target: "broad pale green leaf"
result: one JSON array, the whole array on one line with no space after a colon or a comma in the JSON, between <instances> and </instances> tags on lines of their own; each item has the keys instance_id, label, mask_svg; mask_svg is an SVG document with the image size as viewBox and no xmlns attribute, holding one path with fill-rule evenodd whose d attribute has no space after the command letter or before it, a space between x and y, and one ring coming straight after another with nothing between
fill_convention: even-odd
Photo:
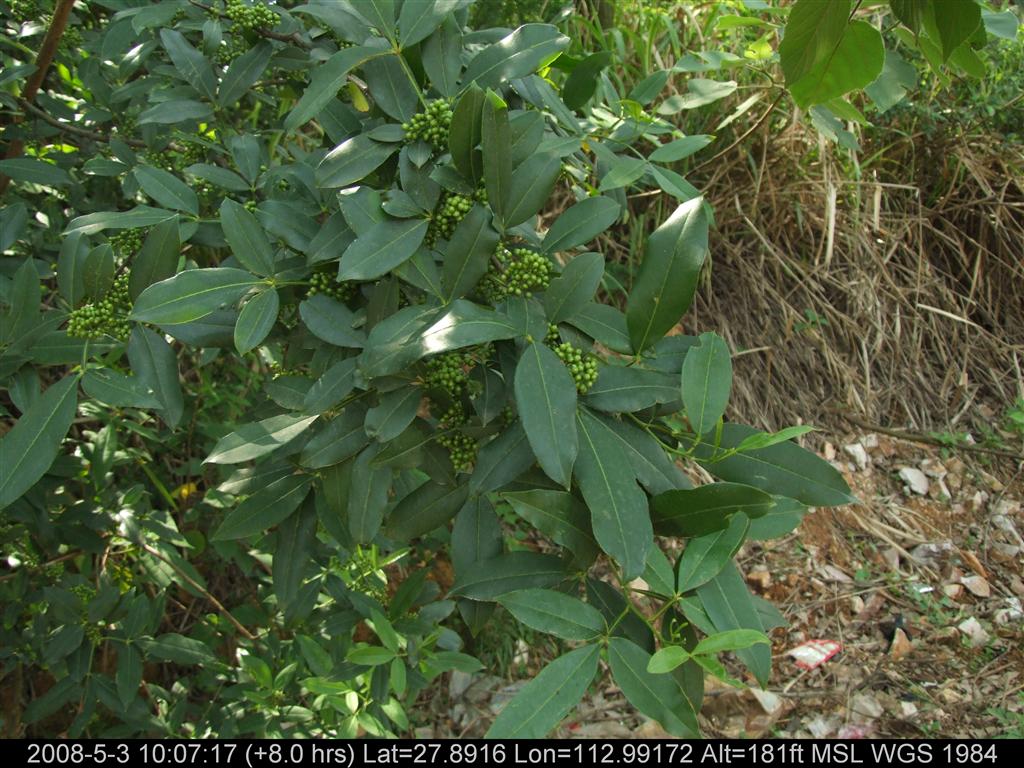
<instances>
[{"instance_id":1,"label":"broad pale green leaf","mask_svg":"<svg viewBox=\"0 0 1024 768\"><path fill-rule=\"evenodd\" d=\"M599 196L586 198L563 212L551 226L544 238L542 252L551 254L585 244L604 231L615 222L619 215L621 208L618 202L607 197Z\"/></svg>"},{"instance_id":2,"label":"broad pale green leaf","mask_svg":"<svg viewBox=\"0 0 1024 768\"><path fill-rule=\"evenodd\" d=\"M491 217L486 207L477 203L457 225L444 254L443 273L442 278L446 298L450 300L463 296L471 290L487 272L490 259L495 251L500 239L498 232L491 226Z\"/></svg>"},{"instance_id":3,"label":"broad pale green leaf","mask_svg":"<svg viewBox=\"0 0 1024 768\"><path fill-rule=\"evenodd\" d=\"M234 255L245 268L259 275L267 276L274 273L274 249L255 216L238 203L226 197L220 207L220 219L223 232Z\"/></svg>"},{"instance_id":4,"label":"broad pale green leaf","mask_svg":"<svg viewBox=\"0 0 1024 768\"><path fill-rule=\"evenodd\" d=\"M517 421L495 438L480 449L474 470L470 478L470 491L475 494L487 493L503 487L520 475L534 464L534 456L521 423Z\"/></svg>"},{"instance_id":5,"label":"broad pale green leaf","mask_svg":"<svg viewBox=\"0 0 1024 768\"><path fill-rule=\"evenodd\" d=\"M202 54L192 46L180 32L169 28L160 29L160 38L175 67L188 83L194 87L202 96L213 102L216 97L216 78L211 64Z\"/></svg>"},{"instance_id":6,"label":"broad pale green leaf","mask_svg":"<svg viewBox=\"0 0 1024 768\"><path fill-rule=\"evenodd\" d=\"M642 177L649 167L646 159L631 157L615 157L601 177L598 191L607 192L629 186Z\"/></svg>"},{"instance_id":7,"label":"broad pale green leaf","mask_svg":"<svg viewBox=\"0 0 1024 768\"><path fill-rule=\"evenodd\" d=\"M593 562L600 550L593 535L589 512L584 504L569 492L538 489L501 494L502 498L509 502L516 514L528 522L543 534L575 555L575 563L587 568Z\"/></svg>"},{"instance_id":8,"label":"broad pale green leaf","mask_svg":"<svg viewBox=\"0 0 1024 768\"><path fill-rule=\"evenodd\" d=\"M597 672L600 650L600 645L589 645L569 652L551 662L514 697L499 714L487 732L486 738L510 739L514 738L537 739L544 738L579 703Z\"/></svg>"},{"instance_id":9,"label":"broad pale green leaf","mask_svg":"<svg viewBox=\"0 0 1024 768\"><path fill-rule=\"evenodd\" d=\"M779 46L780 62L788 85L792 85L810 73L813 69L831 56L839 45L850 17L850 0L798 0L790 11L785 28L785 35Z\"/></svg>"},{"instance_id":10,"label":"broad pale green leaf","mask_svg":"<svg viewBox=\"0 0 1024 768\"><path fill-rule=\"evenodd\" d=\"M272 329L277 319L280 305L279 298L276 290L268 288L249 299L244 305L239 315L234 334L235 348L241 356L245 354L263 342Z\"/></svg>"},{"instance_id":11,"label":"broad pale green leaf","mask_svg":"<svg viewBox=\"0 0 1024 768\"><path fill-rule=\"evenodd\" d=\"M319 469L343 462L359 453L369 442L363 426L365 412L360 408L349 406L340 415L324 425L304 446L298 460L301 466L312 469ZM370 460L371 456L364 460L363 465Z\"/></svg>"},{"instance_id":12,"label":"broad pale green leaf","mask_svg":"<svg viewBox=\"0 0 1024 768\"><path fill-rule=\"evenodd\" d=\"M365 666L378 666L389 663L394 659L396 654L392 651L383 647L375 646L365 646L367 647L354 648L348 652L346 659L349 663Z\"/></svg>"},{"instance_id":13,"label":"broad pale green leaf","mask_svg":"<svg viewBox=\"0 0 1024 768\"><path fill-rule=\"evenodd\" d=\"M378 405L368 409L365 424L365 428L368 435L379 442L387 442L395 438L404 431L415 418L423 395L422 391L417 387L408 386L381 395Z\"/></svg>"},{"instance_id":14,"label":"broad pale green leaf","mask_svg":"<svg viewBox=\"0 0 1024 768\"><path fill-rule=\"evenodd\" d=\"M354 4L350 6L360 14L372 27L389 40L393 38L395 30L395 5L394 0L360 0L359 4Z\"/></svg>"},{"instance_id":15,"label":"broad pale green leaf","mask_svg":"<svg viewBox=\"0 0 1024 768\"><path fill-rule=\"evenodd\" d=\"M651 407L659 403L668 403L678 400L679 396L676 377L661 372L620 365L600 365L597 380L586 396L585 401L588 406L603 411L615 413L631 413Z\"/></svg>"},{"instance_id":16,"label":"broad pale green leaf","mask_svg":"<svg viewBox=\"0 0 1024 768\"><path fill-rule=\"evenodd\" d=\"M731 355L727 345L717 334L709 332L701 335L699 345L690 349L683 362L681 378L682 384L682 395L687 417L693 430L702 436L714 429L723 416L730 396L732 381L732 368Z\"/></svg>"},{"instance_id":17,"label":"broad pale green leaf","mask_svg":"<svg viewBox=\"0 0 1024 768\"><path fill-rule=\"evenodd\" d=\"M650 659L647 666L647 672L654 674L664 674L670 672L690 660L691 654L683 648L679 646L668 646L662 648L653 655Z\"/></svg>"},{"instance_id":18,"label":"broad pale green leaf","mask_svg":"<svg viewBox=\"0 0 1024 768\"><path fill-rule=\"evenodd\" d=\"M906 26L916 35L919 31L924 13L931 0L890 0L890 6L893 13L900 22Z\"/></svg>"},{"instance_id":19,"label":"broad pale green leaf","mask_svg":"<svg viewBox=\"0 0 1024 768\"><path fill-rule=\"evenodd\" d=\"M262 282L246 270L218 267L186 270L172 277L149 286L138 297L130 316L133 320L158 324L175 324L186 323L206 317L222 306L234 304L247 292Z\"/></svg>"},{"instance_id":20,"label":"broad pale green leaf","mask_svg":"<svg viewBox=\"0 0 1024 768\"><path fill-rule=\"evenodd\" d=\"M676 324L691 303L701 269L708 250L708 224L703 198L698 197L679 206L668 220L650 235L635 283L627 301L626 319L633 351L639 353L654 343Z\"/></svg>"},{"instance_id":21,"label":"broad pale green leaf","mask_svg":"<svg viewBox=\"0 0 1024 768\"><path fill-rule=\"evenodd\" d=\"M600 253L589 252L580 255L569 261L560 275L551 281L544 295L545 310L550 323L558 323L570 318L580 309L592 301L604 275L604 258Z\"/></svg>"},{"instance_id":22,"label":"broad pale green leaf","mask_svg":"<svg viewBox=\"0 0 1024 768\"><path fill-rule=\"evenodd\" d=\"M398 55L389 53L384 55L371 58L362 65L362 73L371 96L382 111L394 119L404 122L412 118L419 102L417 91L410 80Z\"/></svg>"},{"instance_id":23,"label":"broad pale green leaf","mask_svg":"<svg viewBox=\"0 0 1024 768\"><path fill-rule=\"evenodd\" d=\"M692 135L663 144L650 154L649 160L657 162L676 162L694 154L711 143L715 137L710 135Z\"/></svg>"},{"instance_id":24,"label":"broad pale green leaf","mask_svg":"<svg viewBox=\"0 0 1024 768\"><path fill-rule=\"evenodd\" d=\"M359 236L348 248L342 256L338 275L340 280L369 280L382 276L408 259L416 250L423 240L429 224L428 220L419 218L401 219L388 218L374 225L366 234Z\"/></svg>"},{"instance_id":25,"label":"broad pale green leaf","mask_svg":"<svg viewBox=\"0 0 1024 768\"><path fill-rule=\"evenodd\" d=\"M695 449L695 456L713 475L727 481L752 485L774 495L785 496L811 506L835 506L857 502L841 474L825 460L791 442L784 442L764 449L746 452L716 461L708 461L714 454L713 440L702 438ZM745 439L758 431L744 425L728 423L723 428L720 449L727 449L737 446Z\"/></svg>"},{"instance_id":26,"label":"broad pale green leaf","mask_svg":"<svg viewBox=\"0 0 1024 768\"><path fill-rule=\"evenodd\" d=\"M774 433L759 433L753 434L742 440L735 450L742 452L764 448L784 442L813 431L813 427L806 425L789 427Z\"/></svg>"},{"instance_id":27,"label":"broad pale green leaf","mask_svg":"<svg viewBox=\"0 0 1024 768\"><path fill-rule=\"evenodd\" d=\"M672 565L656 542L649 551L643 579L648 585L649 590L664 597L672 597L675 593L675 576Z\"/></svg>"},{"instance_id":28,"label":"broad pale green leaf","mask_svg":"<svg viewBox=\"0 0 1024 768\"><path fill-rule=\"evenodd\" d=\"M776 497L775 506L764 515L752 521L748 535L749 540L759 541L781 537L787 535L798 527L807 511L806 507L795 500L782 497Z\"/></svg>"},{"instance_id":29,"label":"broad pale green leaf","mask_svg":"<svg viewBox=\"0 0 1024 768\"><path fill-rule=\"evenodd\" d=\"M0 509L5 508L27 491L46 473L59 453L61 444L76 414L78 376L70 375L47 388L0 440Z\"/></svg>"},{"instance_id":30,"label":"broad pale green leaf","mask_svg":"<svg viewBox=\"0 0 1024 768\"><path fill-rule=\"evenodd\" d=\"M239 101L260 78L266 70L274 50L269 42L264 40L258 43L233 61L225 72L219 88L217 99L218 103L221 107L229 107Z\"/></svg>"},{"instance_id":31,"label":"broad pale green leaf","mask_svg":"<svg viewBox=\"0 0 1024 768\"><path fill-rule=\"evenodd\" d=\"M683 692L674 676L654 674L647 671L652 655L626 638L613 637L608 647L608 659L614 681L618 685L629 702L644 714L658 721L671 735L683 738L698 738L700 734L696 712L693 705Z\"/></svg>"},{"instance_id":32,"label":"broad pale green leaf","mask_svg":"<svg viewBox=\"0 0 1024 768\"><path fill-rule=\"evenodd\" d=\"M481 147L483 155L483 172L489 207L496 213L499 221L504 221L504 217L509 213L512 169L512 159L509 150L511 143L511 132L508 115L508 107L498 94L488 89L483 103L481 125Z\"/></svg>"},{"instance_id":33,"label":"broad pale green leaf","mask_svg":"<svg viewBox=\"0 0 1024 768\"><path fill-rule=\"evenodd\" d=\"M665 100L657 109L659 115L674 115L681 111L695 109L717 101L730 95L736 91L738 84L734 81L718 81L701 78L693 78L687 82L688 93L674 95Z\"/></svg>"},{"instance_id":34,"label":"broad pale green leaf","mask_svg":"<svg viewBox=\"0 0 1024 768\"><path fill-rule=\"evenodd\" d=\"M0 159L0 173L16 181L52 186L59 186L73 183L67 171L47 161L33 157L17 157L19 158Z\"/></svg>"},{"instance_id":35,"label":"broad pale green leaf","mask_svg":"<svg viewBox=\"0 0 1024 768\"><path fill-rule=\"evenodd\" d=\"M561 160L558 156L549 154L535 154L522 163L513 173L509 196L508 210L504 218L506 228L518 225L537 214L547 201L561 172Z\"/></svg>"},{"instance_id":36,"label":"broad pale green leaf","mask_svg":"<svg viewBox=\"0 0 1024 768\"><path fill-rule=\"evenodd\" d=\"M543 589L527 589L506 594L498 598L498 602L508 610L522 623L534 629L572 641L590 641L602 635L607 629L605 621L599 611L575 597L559 592Z\"/></svg>"},{"instance_id":37,"label":"broad pale green leaf","mask_svg":"<svg viewBox=\"0 0 1024 768\"><path fill-rule=\"evenodd\" d=\"M495 87L503 82L526 76L538 70L569 46L569 38L561 34L556 27L546 24L525 24L504 38L484 49L470 61L463 78L464 83L475 83L482 88Z\"/></svg>"},{"instance_id":38,"label":"broad pale green leaf","mask_svg":"<svg viewBox=\"0 0 1024 768\"><path fill-rule=\"evenodd\" d=\"M321 188L338 188L348 186L362 179L378 168L401 147L396 143L378 142L364 134L360 134L343 142L325 156L316 169L316 183Z\"/></svg>"},{"instance_id":39,"label":"broad pale green leaf","mask_svg":"<svg viewBox=\"0 0 1024 768\"><path fill-rule=\"evenodd\" d=\"M560 582L567 576L564 565L558 557L527 551L518 551L500 555L477 563L466 573L459 576L448 594L453 597L463 597L474 600L492 600L509 592L523 589L552 587Z\"/></svg>"},{"instance_id":40,"label":"broad pale green leaf","mask_svg":"<svg viewBox=\"0 0 1024 768\"><path fill-rule=\"evenodd\" d=\"M669 75L668 70L658 70L645 78L635 85L629 93L627 98L642 105L646 105L653 101L664 88L667 83Z\"/></svg>"},{"instance_id":41,"label":"broad pale green leaf","mask_svg":"<svg viewBox=\"0 0 1024 768\"><path fill-rule=\"evenodd\" d=\"M707 615L718 632L741 629L763 632L764 627L750 593L737 567L730 562L715 578L698 588L697 595ZM766 645L757 645L737 652L738 657L753 674L762 687L767 684L771 667L771 647Z\"/></svg>"},{"instance_id":42,"label":"broad pale green leaf","mask_svg":"<svg viewBox=\"0 0 1024 768\"><path fill-rule=\"evenodd\" d=\"M353 46L342 49L314 69L307 87L299 101L285 119L285 130L293 131L318 115L329 103L335 99L347 80L348 72L371 57L383 54L382 49L358 46ZM332 186L346 186L341 183ZM369 168L363 175L373 169Z\"/></svg>"},{"instance_id":43,"label":"broad pale green leaf","mask_svg":"<svg viewBox=\"0 0 1024 768\"><path fill-rule=\"evenodd\" d=\"M353 328L355 317L351 310L342 303L323 294L316 294L300 302L299 311L303 322L312 334L320 339L336 346L350 348L362 348L367 340L361 331Z\"/></svg>"},{"instance_id":44,"label":"broad pale green leaf","mask_svg":"<svg viewBox=\"0 0 1024 768\"><path fill-rule=\"evenodd\" d=\"M475 84L471 84L463 93L455 105L449 131L449 146L454 166L465 179L476 185L483 176L482 154L478 148L482 137L482 122L483 108L486 97L484 91Z\"/></svg>"},{"instance_id":45,"label":"broad pale green leaf","mask_svg":"<svg viewBox=\"0 0 1024 768\"><path fill-rule=\"evenodd\" d=\"M155 225L147 235L142 247L133 260L129 277L129 293L133 300L137 299L145 288L155 283L172 277L177 269L181 247L178 218L175 216Z\"/></svg>"},{"instance_id":46,"label":"broad pale green leaf","mask_svg":"<svg viewBox=\"0 0 1024 768\"><path fill-rule=\"evenodd\" d=\"M324 374L311 385L304 395L302 409L308 413L322 413L335 407L346 397L350 394L355 385L355 371L358 359L353 357L344 359L330 366Z\"/></svg>"},{"instance_id":47,"label":"broad pale green leaf","mask_svg":"<svg viewBox=\"0 0 1024 768\"><path fill-rule=\"evenodd\" d=\"M451 486L429 482L404 498L390 514L385 529L385 536L397 542L406 542L424 535L437 528L448 523L456 515L466 502L468 495L467 485Z\"/></svg>"},{"instance_id":48,"label":"broad pale green leaf","mask_svg":"<svg viewBox=\"0 0 1024 768\"><path fill-rule=\"evenodd\" d=\"M161 404L150 390L137 377L125 375L109 369L91 369L82 377L82 388L87 395L105 404L115 407L160 408Z\"/></svg>"},{"instance_id":49,"label":"broad pale green leaf","mask_svg":"<svg viewBox=\"0 0 1024 768\"><path fill-rule=\"evenodd\" d=\"M655 528L660 535L686 537L701 536L727 527L731 516L741 512L752 518L765 514L773 508L775 502L772 496L752 486L728 482L718 482L687 489L671 490L657 496L652 500L651 507Z\"/></svg>"},{"instance_id":50,"label":"broad pale green leaf","mask_svg":"<svg viewBox=\"0 0 1024 768\"><path fill-rule=\"evenodd\" d=\"M730 518L725 528L690 540L677 564L676 573L676 592L682 594L697 588L711 580L728 565L744 541L749 527L749 520L745 515L737 514Z\"/></svg>"},{"instance_id":51,"label":"broad pale green leaf","mask_svg":"<svg viewBox=\"0 0 1024 768\"><path fill-rule=\"evenodd\" d=\"M714 634L701 640L693 649L692 655L711 655L726 652L742 650L760 644L770 645L770 640L763 632L747 629L736 629Z\"/></svg>"},{"instance_id":52,"label":"broad pale green leaf","mask_svg":"<svg viewBox=\"0 0 1024 768\"><path fill-rule=\"evenodd\" d=\"M144 206L138 206L128 211L107 211L88 214L72 219L64 233L70 235L76 232L85 235L95 234L106 229L129 229L152 226L168 219L176 217L175 212Z\"/></svg>"},{"instance_id":53,"label":"broad pale green leaf","mask_svg":"<svg viewBox=\"0 0 1024 768\"><path fill-rule=\"evenodd\" d=\"M885 54L882 36L878 29L867 21L855 20L848 24L840 41L833 54L821 61L803 77L789 85L789 91L795 102L802 107L823 103L842 96L849 92L866 86L876 79L884 66ZM963 5L974 5L977 13L977 6L972 2L964 2ZM961 5L952 2L951 6Z\"/></svg>"},{"instance_id":54,"label":"broad pale green leaf","mask_svg":"<svg viewBox=\"0 0 1024 768\"><path fill-rule=\"evenodd\" d=\"M163 336L147 328L137 326L132 330L127 349L128 358L132 369L144 387L152 391L161 404L164 421L172 428L177 426L183 414L184 407L176 356L173 349Z\"/></svg>"},{"instance_id":55,"label":"broad pale green leaf","mask_svg":"<svg viewBox=\"0 0 1024 768\"><path fill-rule=\"evenodd\" d=\"M167 171L147 166L139 166L134 171L135 177L143 191L159 204L171 209L184 212L194 216L198 216L198 199L194 191L180 179Z\"/></svg>"},{"instance_id":56,"label":"broad pale green leaf","mask_svg":"<svg viewBox=\"0 0 1024 768\"><path fill-rule=\"evenodd\" d=\"M516 367L514 389L518 412L529 442L541 468L556 482L567 488L570 484L572 469L579 448L574 421L577 400L574 380L560 359L544 344L535 342L527 345Z\"/></svg>"},{"instance_id":57,"label":"broad pale green leaf","mask_svg":"<svg viewBox=\"0 0 1024 768\"><path fill-rule=\"evenodd\" d=\"M604 551L616 559L622 568L624 578L631 579L641 575L645 567L648 550L653 542L653 531L648 511L647 497L637 485L631 464L619 441L607 427L586 409L581 408L577 415L579 442L579 453L573 471L587 505L591 512L593 529L596 539Z\"/></svg>"},{"instance_id":58,"label":"broad pale green leaf","mask_svg":"<svg viewBox=\"0 0 1024 768\"><path fill-rule=\"evenodd\" d=\"M384 467L375 467L371 463L378 453L374 444L361 452L353 464L352 481L347 504L349 531L354 541L361 543L370 543L380 529L388 499L388 495L391 485L391 470Z\"/></svg>"},{"instance_id":59,"label":"broad pale green leaf","mask_svg":"<svg viewBox=\"0 0 1024 768\"><path fill-rule=\"evenodd\" d=\"M883 70L875 80L864 88L865 93L871 98L879 112L884 112L902 101L908 91L917 86L918 74L916 67L903 59L896 51L886 49Z\"/></svg>"},{"instance_id":60,"label":"broad pale green leaf","mask_svg":"<svg viewBox=\"0 0 1024 768\"><path fill-rule=\"evenodd\" d=\"M304 432L317 417L311 416L284 414L245 425L218 441L204 463L233 464L249 461L263 456L283 446Z\"/></svg>"},{"instance_id":61,"label":"broad pale green leaf","mask_svg":"<svg viewBox=\"0 0 1024 768\"><path fill-rule=\"evenodd\" d=\"M311 483L311 477L303 475L287 475L258 490L227 515L219 527L211 536L212 540L227 540L244 538L260 534L287 519L299 507L309 490Z\"/></svg>"},{"instance_id":62,"label":"broad pale green leaf","mask_svg":"<svg viewBox=\"0 0 1024 768\"><path fill-rule=\"evenodd\" d=\"M459 26L453 17L447 17L439 28L422 45L422 59L423 67L432 84L443 97L452 97L457 93L459 76L461 72L462 36Z\"/></svg>"}]
</instances>

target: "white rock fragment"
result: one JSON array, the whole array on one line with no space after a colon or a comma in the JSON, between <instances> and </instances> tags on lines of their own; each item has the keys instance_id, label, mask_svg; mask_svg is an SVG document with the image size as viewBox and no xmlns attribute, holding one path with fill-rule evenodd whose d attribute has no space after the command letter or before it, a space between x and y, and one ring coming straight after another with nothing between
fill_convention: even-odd
<instances>
[{"instance_id":1,"label":"white rock fragment","mask_svg":"<svg viewBox=\"0 0 1024 768\"><path fill-rule=\"evenodd\" d=\"M861 437L860 443L869 451L876 449L879 445L879 440L877 435L873 433Z\"/></svg>"},{"instance_id":2,"label":"white rock fragment","mask_svg":"<svg viewBox=\"0 0 1024 768\"><path fill-rule=\"evenodd\" d=\"M1007 607L1002 608L997 611L994 616L994 620L996 624L1003 625L1021 621L1024 617L1024 609L1020 598L1016 597L1010 597L1005 600Z\"/></svg>"},{"instance_id":3,"label":"white rock fragment","mask_svg":"<svg viewBox=\"0 0 1024 768\"><path fill-rule=\"evenodd\" d=\"M918 495L927 495L929 488L929 482L927 477L921 470L910 467L904 467L899 470L899 476L909 489Z\"/></svg>"},{"instance_id":4,"label":"white rock fragment","mask_svg":"<svg viewBox=\"0 0 1024 768\"><path fill-rule=\"evenodd\" d=\"M966 636L972 648L977 648L986 645L990 639L989 635L975 617L971 617L957 625L957 629Z\"/></svg>"},{"instance_id":5,"label":"white rock fragment","mask_svg":"<svg viewBox=\"0 0 1024 768\"><path fill-rule=\"evenodd\" d=\"M859 442L843 446L844 452L848 454L854 461L858 469L862 471L866 470L870 461L868 454L864 446Z\"/></svg>"},{"instance_id":6,"label":"white rock fragment","mask_svg":"<svg viewBox=\"0 0 1024 768\"><path fill-rule=\"evenodd\" d=\"M987 580L978 575L961 576L960 582L970 592L977 597L986 598L990 597L991 593L991 589Z\"/></svg>"}]
</instances>

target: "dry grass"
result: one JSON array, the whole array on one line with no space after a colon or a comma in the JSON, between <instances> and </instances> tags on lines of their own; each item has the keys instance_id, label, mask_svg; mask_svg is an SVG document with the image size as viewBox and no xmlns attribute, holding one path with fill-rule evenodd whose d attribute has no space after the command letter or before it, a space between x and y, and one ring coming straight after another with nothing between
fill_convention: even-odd
<instances>
[{"instance_id":1,"label":"dry grass","mask_svg":"<svg viewBox=\"0 0 1024 768\"><path fill-rule=\"evenodd\" d=\"M707 178L690 180L706 191L715 208L718 228L712 241L712 269L686 322L688 331L714 329L725 337L737 354L733 415L770 429L805 420L834 424L837 410L851 409L878 423L925 428L966 428L983 415L1001 411L1024 392L1021 373L1024 337L1024 152L991 138L947 139L908 137L884 148L884 164L859 168L860 181L838 165L838 153L818 140L814 130L796 123L768 141L753 142L751 153L724 158ZM805 309L824 319L824 325L808 324Z\"/></svg>"}]
</instances>

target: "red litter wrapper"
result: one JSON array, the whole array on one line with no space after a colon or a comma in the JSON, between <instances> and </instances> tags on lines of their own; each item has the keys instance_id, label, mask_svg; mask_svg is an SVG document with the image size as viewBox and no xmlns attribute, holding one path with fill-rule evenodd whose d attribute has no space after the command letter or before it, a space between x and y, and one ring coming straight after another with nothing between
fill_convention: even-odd
<instances>
[{"instance_id":1,"label":"red litter wrapper","mask_svg":"<svg viewBox=\"0 0 1024 768\"><path fill-rule=\"evenodd\" d=\"M787 655L794 657L797 666L805 670L812 670L822 665L843 650L842 644L836 640L814 639L805 642L787 651Z\"/></svg>"}]
</instances>

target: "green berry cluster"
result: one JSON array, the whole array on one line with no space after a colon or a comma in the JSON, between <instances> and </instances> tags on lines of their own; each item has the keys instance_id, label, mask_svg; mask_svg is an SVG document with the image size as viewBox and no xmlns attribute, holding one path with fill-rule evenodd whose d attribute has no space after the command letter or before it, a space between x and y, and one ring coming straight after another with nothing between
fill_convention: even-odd
<instances>
[{"instance_id":1,"label":"green berry cluster","mask_svg":"<svg viewBox=\"0 0 1024 768\"><path fill-rule=\"evenodd\" d=\"M422 140L430 144L437 150L443 150L447 147L449 131L453 112L450 101L446 99L436 99L427 104L426 111L415 114L409 121L403 123L402 127L409 142Z\"/></svg>"},{"instance_id":2,"label":"green berry cluster","mask_svg":"<svg viewBox=\"0 0 1024 768\"><path fill-rule=\"evenodd\" d=\"M473 207L473 197L451 193L446 193L442 199L440 207L435 213L431 221L426 237L427 247L434 247L439 239L446 239L450 238L458 224L468 213Z\"/></svg>"},{"instance_id":3,"label":"green berry cluster","mask_svg":"<svg viewBox=\"0 0 1024 768\"><path fill-rule=\"evenodd\" d=\"M178 171L190 165L204 162L206 155L205 147L195 142L187 142L180 146L176 154L179 166Z\"/></svg>"},{"instance_id":4,"label":"green berry cluster","mask_svg":"<svg viewBox=\"0 0 1024 768\"><path fill-rule=\"evenodd\" d=\"M495 303L510 296L531 297L534 292L546 289L551 280L552 268L550 261L540 254L528 248L514 248L510 250L500 246L486 274L477 288L488 302Z\"/></svg>"},{"instance_id":5,"label":"green berry cluster","mask_svg":"<svg viewBox=\"0 0 1024 768\"><path fill-rule=\"evenodd\" d=\"M423 378L424 384L429 388L434 388L442 390L455 397L459 395L469 379L469 372L474 362L474 356L469 352L453 351L438 355L428 360L426 364L427 370Z\"/></svg>"},{"instance_id":6,"label":"green berry cluster","mask_svg":"<svg viewBox=\"0 0 1024 768\"><path fill-rule=\"evenodd\" d=\"M556 345L553 350L566 366L572 376L579 394L585 394L597 380L597 363L593 356L585 353L567 342Z\"/></svg>"},{"instance_id":7,"label":"green berry cluster","mask_svg":"<svg viewBox=\"0 0 1024 768\"><path fill-rule=\"evenodd\" d=\"M309 377L308 371L303 368L299 367L290 368L277 361L271 361L269 366L273 379L285 376L290 376Z\"/></svg>"},{"instance_id":8,"label":"green berry cluster","mask_svg":"<svg viewBox=\"0 0 1024 768\"><path fill-rule=\"evenodd\" d=\"M21 22L31 21L39 18L39 9L37 0L8 0L8 5L11 15L16 21Z\"/></svg>"},{"instance_id":9,"label":"green berry cluster","mask_svg":"<svg viewBox=\"0 0 1024 768\"><path fill-rule=\"evenodd\" d=\"M552 346L560 342L560 334L558 326L555 324L549 324L547 332L544 338L544 343L549 346Z\"/></svg>"},{"instance_id":10,"label":"green berry cluster","mask_svg":"<svg viewBox=\"0 0 1024 768\"><path fill-rule=\"evenodd\" d=\"M253 5L247 5L241 0L227 0L225 15L235 24L248 31L263 28L272 28L278 23L278 17L271 8L260 3Z\"/></svg>"},{"instance_id":11,"label":"green berry cluster","mask_svg":"<svg viewBox=\"0 0 1024 768\"><path fill-rule=\"evenodd\" d=\"M144 236L141 229L124 229L109 237L109 242L112 248L119 254L125 256L129 256L135 254L142 246L144 240Z\"/></svg>"},{"instance_id":12,"label":"green berry cluster","mask_svg":"<svg viewBox=\"0 0 1024 768\"><path fill-rule=\"evenodd\" d=\"M69 25L65 29L61 37L58 45L58 49L61 54L66 55L76 52L81 47L83 40L81 33L77 28Z\"/></svg>"},{"instance_id":13,"label":"green berry cluster","mask_svg":"<svg viewBox=\"0 0 1024 768\"><path fill-rule=\"evenodd\" d=\"M216 52L215 57L218 63L223 66L227 66L240 56L248 51L250 46L244 37L235 36L228 39L223 40Z\"/></svg>"},{"instance_id":14,"label":"green berry cluster","mask_svg":"<svg viewBox=\"0 0 1024 768\"><path fill-rule=\"evenodd\" d=\"M129 274L125 273L117 277L105 296L101 299L76 309L70 314L67 330L69 336L85 339L98 339L112 337L123 340L130 334L131 328L128 318L132 305L129 294L128 286Z\"/></svg>"},{"instance_id":15,"label":"green berry cluster","mask_svg":"<svg viewBox=\"0 0 1024 768\"><path fill-rule=\"evenodd\" d=\"M449 450L451 461L456 472L469 472L475 462L478 446L476 440L461 432L457 431L452 433L443 434L438 437L438 443L445 447Z\"/></svg>"},{"instance_id":16,"label":"green berry cluster","mask_svg":"<svg viewBox=\"0 0 1024 768\"><path fill-rule=\"evenodd\" d=\"M314 272L310 279L310 286L307 291L307 296L322 294L342 302L346 302L354 296L356 287L355 283L348 281L339 281L328 272Z\"/></svg>"},{"instance_id":17,"label":"green berry cluster","mask_svg":"<svg viewBox=\"0 0 1024 768\"><path fill-rule=\"evenodd\" d=\"M460 400L455 400L450 407L443 412L439 418L439 423L442 428L450 428L462 426L466 424L468 420L463 404Z\"/></svg>"}]
</instances>

